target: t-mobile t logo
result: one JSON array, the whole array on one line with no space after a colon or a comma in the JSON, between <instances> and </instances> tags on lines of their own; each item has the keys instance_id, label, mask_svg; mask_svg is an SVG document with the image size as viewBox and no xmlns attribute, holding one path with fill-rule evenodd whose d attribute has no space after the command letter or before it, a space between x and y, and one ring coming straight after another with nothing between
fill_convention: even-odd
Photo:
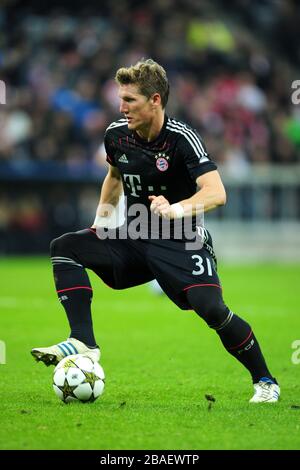
<instances>
[{"instance_id":1,"label":"t-mobile t logo","mask_svg":"<svg viewBox=\"0 0 300 470\"><path fill-rule=\"evenodd\" d=\"M124 174L123 177L124 177L124 181L126 185L130 190L130 195L136 197L141 197L137 194L136 190L141 191L142 189L140 175Z\"/></svg>"}]
</instances>

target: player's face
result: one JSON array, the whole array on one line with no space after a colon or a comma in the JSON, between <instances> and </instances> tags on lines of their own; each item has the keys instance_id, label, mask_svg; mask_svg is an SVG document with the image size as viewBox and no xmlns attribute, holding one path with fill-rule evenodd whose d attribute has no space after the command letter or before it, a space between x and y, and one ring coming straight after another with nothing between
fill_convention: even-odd
<instances>
[{"instance_id":1,"label":"player's face","mask_svg":"<svg viewBox=\"0 0 300 470\"><path fill-rule=\"evenodd\" d=\"M120 85L119 89L120 107L120 112L124 114L128 121L128 128L132 130L137 130L142 129L148 126L152 121L154 119L156 106L154 103L152 98L148 98L140 93L137 85L131 84L125 85Z\"/></svg>"}]
</instances>

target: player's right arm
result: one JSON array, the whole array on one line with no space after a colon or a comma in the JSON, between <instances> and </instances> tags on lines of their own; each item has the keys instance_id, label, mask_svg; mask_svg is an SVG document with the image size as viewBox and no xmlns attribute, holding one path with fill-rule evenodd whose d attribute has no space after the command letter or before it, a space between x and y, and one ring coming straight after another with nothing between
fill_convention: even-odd
<instances>
[{"instance_id":1,"label":"player's right arm","mask_svg":"<svg viewBox=\"0 0 300 470\"><path fill-rule=\"evenodd\" d=\"M91 228L97 228L98 224L103 225L104 218L109 218L113 213L118 203L121 194L123 190L121 175L117 167L109 165L108 173L105 178L103 182L100 197L99 203L97 208L95 220Z\"/></svg>"}]
</instances>

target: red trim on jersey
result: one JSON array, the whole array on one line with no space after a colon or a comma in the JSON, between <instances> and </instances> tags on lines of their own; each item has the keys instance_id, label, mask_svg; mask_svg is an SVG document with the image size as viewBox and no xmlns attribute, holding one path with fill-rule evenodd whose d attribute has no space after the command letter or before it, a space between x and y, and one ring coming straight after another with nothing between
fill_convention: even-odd
<instances>
[{"instance_id":1,"label":"red trim on jersey","mask_svg":"<svg viewBox=\"0 0 300 470\"><path fill-rule=\"evenodd\" d=\"M105 155L107 156L107 161L108 159L109 163L112 163L112 160L110 156L109 155Z\"/></svg>"},{"instance_id":2,"label":"red trim on jersey","mask_svg":"<svg viewBox=\"0 0 300 470\"><path fill-rule=\"evenodd\" d=\"M221 289L223 288L219 285L215 284L193 284L195 285L188 286L183 289L183 291L187 290L194 287L203 286L210 286L217 287Z\"/></svg>"},{"instance_id":3,"label":"red trim on jersey","mask_svg":"<svg viewBox=\"0 0 300 470\"><path fill-rule=\"evenodd\" d=\"M77 287L68 288L56 291L58 292L56 293L59 293L73 290L84 289L92 291L92 288L87 286L75 286Z\"/></svg>"},{"instance_id":4,"label":"red trim on jersey","mask_svg":"<svg viewBox=\"0 0 300 470\"><path fill-rule=\"evenodd\" d=\"M252 334L252 330L251 329L250 333L244 341L238 345L233 347L227 348L231 350L236 349L243 345L248 340Z\"/></svg>"},{"instance_id":5,"label":"red trim on jersey","mask_svg":"<svg viewBox=\"0 0 300 470\"><path fill-rule=\"evenodd\" d=\"M88 230L95 234L96 234L96 229L92 228L89 227Z\"/></svg>"}]
</instances>

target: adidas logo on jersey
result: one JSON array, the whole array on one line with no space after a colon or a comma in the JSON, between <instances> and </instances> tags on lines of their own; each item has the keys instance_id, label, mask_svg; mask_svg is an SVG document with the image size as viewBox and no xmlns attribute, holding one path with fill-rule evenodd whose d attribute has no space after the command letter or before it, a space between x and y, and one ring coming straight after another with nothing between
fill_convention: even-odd
<instances>
[{"instance_id":1,"label":"adidas logo on jersey","mask_svg":"<svg viewBox=\"0 0 300 470\"><path fill-rule=\"evenodd\" d=\"M124 163L128 163L128 160L126 154L123 154L118 160L119 162Z\"/></svg>"}]
</instances>

